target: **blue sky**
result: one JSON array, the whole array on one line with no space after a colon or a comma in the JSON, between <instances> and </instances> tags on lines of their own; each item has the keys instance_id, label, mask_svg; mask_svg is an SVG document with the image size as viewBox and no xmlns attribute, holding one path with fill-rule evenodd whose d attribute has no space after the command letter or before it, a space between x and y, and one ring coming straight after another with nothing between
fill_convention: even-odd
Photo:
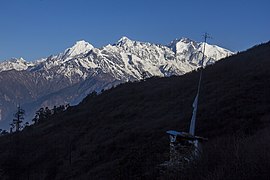
<instances>
[{"instance_id":1,"label":"blue sky","mask_svg":"<svg viewBox=\"0 0 270 180\"><path fill-rule=\"evenodd\" d=\"M133 40L144 41L161 44L167 44L174 39L184 37L188 37L197 41L202 41L202 35L205 31L209 33L214 37L209 42L236 51L242 51L256 44L268 41L270 40L270 0L226 0L221 1L217 0L109 0L0 0L0 61L14 57L22 57L28 60L33 60L62 52L62 51L71 46L77 41L83 39L89 42L96 47L114 43L123 36L126 36Z\"/></svg>"}]
</instances>

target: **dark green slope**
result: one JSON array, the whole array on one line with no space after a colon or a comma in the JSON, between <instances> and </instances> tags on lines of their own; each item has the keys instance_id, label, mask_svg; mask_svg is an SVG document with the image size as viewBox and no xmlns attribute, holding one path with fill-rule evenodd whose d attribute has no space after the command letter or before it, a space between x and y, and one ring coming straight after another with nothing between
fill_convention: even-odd
<instances>
[{"instance_id":1,"label":"dark green slope","mask_svg":"<svg viewBox=\"0 0 270 180\"><path fill-rule=\"evenodd\" d=\"M204 144L204 154L197 164L184 172L159 174L158 165L167 160L169 151L168 138L165 132L170 129L187 131L192 113L192 105L196 92L199 73L193 72L179 77L159 78L155 77L142 82L127 83L108 90L97 96L91 94L77 106L71 107L63 113L53 116L44 122L26 129L20 133L0 137L0 178L5 179L119 179L154 179L158 178L193 179L229 179L236 178L251 179L258 178L262 179L270 176L266 171L270 166L270 146L265 142L270 140L269 126L270 118L270 42L253 48L245 52L235 55L204 69L202 87L199 102L198 116L196 134L209 138L209 142Z\"/></svg>"}]
</instances>

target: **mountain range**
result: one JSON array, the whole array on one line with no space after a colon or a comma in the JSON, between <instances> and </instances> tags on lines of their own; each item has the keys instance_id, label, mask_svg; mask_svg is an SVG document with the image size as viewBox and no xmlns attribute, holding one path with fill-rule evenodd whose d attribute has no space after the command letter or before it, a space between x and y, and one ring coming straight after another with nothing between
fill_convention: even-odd
<instances>
[{"instance_id":1,"label":"mountain range","mask_svg":"<svg viewBox=\"0 0 270 180\"><path fill-rule=\"evenodd\" d=\"M92 179L140 179L152 180L156 179L189 180L211 180L215 179L224 180L240 179L251 180L257 179L268 180L270 176L270 114L270 42L269 42L236 54L217 62L213 65L204 67L198 104L195 134L209 139L202 144L199 158L183 168L179 167L174 170L163 168L159 166L170 159L170 145L167 130L188 131L193 109L193 104L197 91L200 71L193 71L181 76L159 77L151 77L142 81L128 82L106 90L99 94L92 93L85 98L77 105L69 107L64 111L54 114L36 124L28 126L20 132L0 136L0 179L7 180L27 179L33 180Z\"/></svg>"},{"instance_id":2,"label":"mountain range","mask_svg":"<svg viewBox=\"0 0 270 180\"><path fill-rule=\"evenodd\" d=\"M27 61L22 58L7 60L0 63L0 127L6 127L10 122L18 104L20 104L26 111L26 117L29 121L40 107L53 107L54 105L69 104L77 104L87 95L93 91L99 92L103 89L108 89L120 83L131 81L136 81L154 76L166 77L173 75L182 75L188 72L195 70L202 65L202 52L205 44L205 55L204 65L212 64L225 57L232 55L233 52L215 45L206 44L202 42L196 42L187 38L176 39L167 45L162 45L145 42L133 41L126 37L123 37L113 45L110 44L100 48L96 48L88 42L82 40L75 43L74 45L58 55L52 55L48 57L31 62Z\"/></svg>"}]
</instances>

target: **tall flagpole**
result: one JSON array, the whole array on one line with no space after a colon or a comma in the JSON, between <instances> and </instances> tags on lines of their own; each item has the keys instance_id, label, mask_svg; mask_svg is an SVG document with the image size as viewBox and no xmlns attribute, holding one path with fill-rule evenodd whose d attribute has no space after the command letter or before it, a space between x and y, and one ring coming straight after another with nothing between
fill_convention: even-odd
<instances>
[{"instance_id":1,"label":"tall flagpole","mask_svg":"<svg viewBox=\"0 0 270 180\"><path fill-rule=\"evenodd\" d=\"M200 74L198 86L197 93L193 103L193 112L191 120L189 132L191 135L195 135L196 119L197 110L198 106L198 101L199 95L201 84L202 77L202 73L204 65L205 52L205 48L208 37L209 39L210 37L208 33L206 33L202 36L204 37L203 54L201 62Z\"/></svg>"}]
</instances>

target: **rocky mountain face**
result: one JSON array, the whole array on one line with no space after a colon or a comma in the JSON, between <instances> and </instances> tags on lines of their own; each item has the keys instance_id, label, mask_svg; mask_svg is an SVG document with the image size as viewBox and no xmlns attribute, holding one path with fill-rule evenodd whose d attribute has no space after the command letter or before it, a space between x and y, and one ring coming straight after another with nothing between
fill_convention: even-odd
<instances>
[{"instance_id":1,"label":"rocky mountain face","mask_svg":"<svg viewBox=\"0 0 270 180\"><path fill-rule=\"evenodd\" d=\"M42 106L51 106L69 103L74 104L78 103L88 94L93 91L100 91L103 89L109 88L117 84L129 81L134 81L153 76L162 76L181 75L196 69L201 66L202 54L204 43L198 43L187 38L172 41L169 45L160 45L130 40L126 37L122 37L117 43L99 48L95 48L87 42L83 41L78 41L72 47L57 55L52 55L46 58L31 62L26 61L22 58L8 60L0 63L0 126L6 126L12 118L12 113L16 110L16 105L20 103L27 113L27 119L30 120L33 116L35 111ZM216 61L233 54L232 52L223 48L213 45L205 44L205 56L204 65L209 65Z\"/></svg>"}]
</instances>

